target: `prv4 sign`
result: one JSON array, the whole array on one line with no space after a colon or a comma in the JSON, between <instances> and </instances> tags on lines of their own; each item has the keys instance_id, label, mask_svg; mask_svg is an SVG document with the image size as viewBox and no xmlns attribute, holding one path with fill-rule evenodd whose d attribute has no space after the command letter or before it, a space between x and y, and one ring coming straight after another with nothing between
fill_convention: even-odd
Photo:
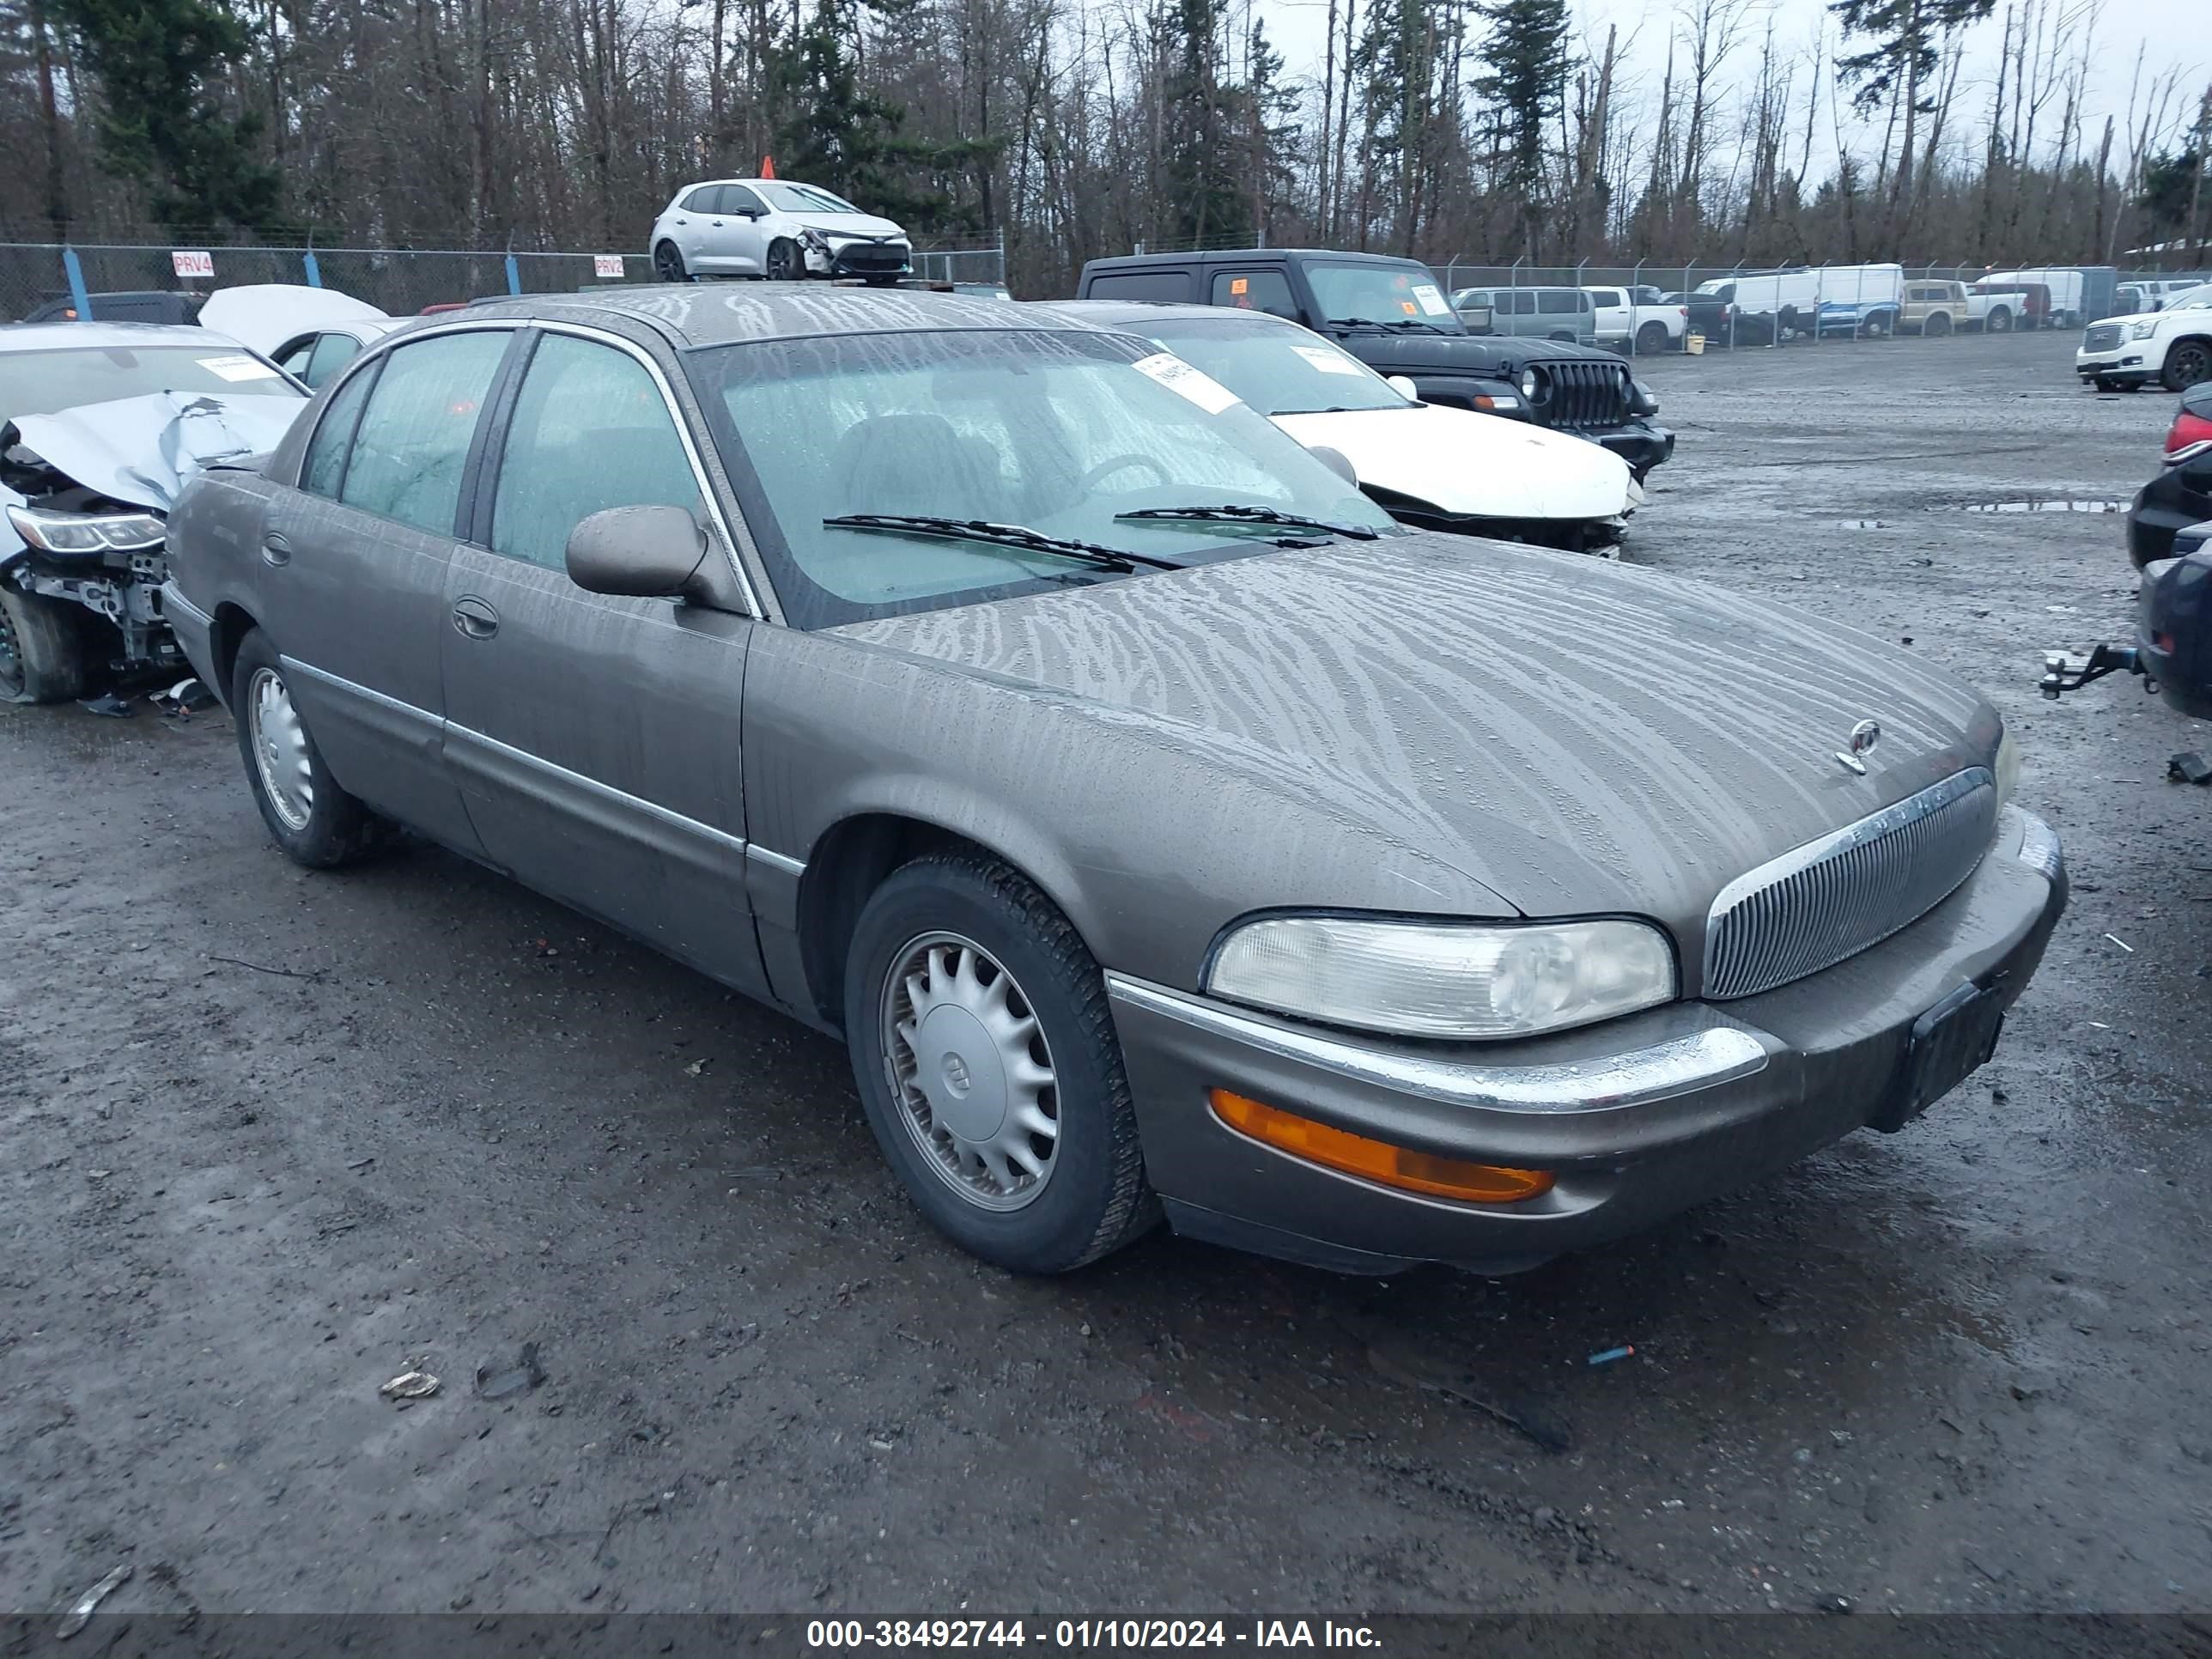
<instances>
[{"instance_id":1,"label":"prv4 sign","mask_svg":"<svg viewBox=\"0 0 2212 1659\"><path fill-rule=\"evenodd\" d=\"M211 252L205 251L172 250L173 273L179 278L213 278L214 271Z\"/></svg>"}]
</instances>

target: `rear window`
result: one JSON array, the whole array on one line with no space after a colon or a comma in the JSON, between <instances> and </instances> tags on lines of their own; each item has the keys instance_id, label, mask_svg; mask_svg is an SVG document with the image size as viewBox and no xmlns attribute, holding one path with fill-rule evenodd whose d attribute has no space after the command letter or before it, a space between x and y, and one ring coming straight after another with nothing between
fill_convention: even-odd
<instances>
[{"instance_id":1,"label":"rear window","mask_svg":"<svg viewBox=\"0 0 2212 1659\"><path fill-rule=\"evenodd\" d=\"M1085 298L1188 303L1197 299L1193 276L1188 269L1176 269L1102 274L1091 278L1084 289Z\"/></svg>"}]
</instances>

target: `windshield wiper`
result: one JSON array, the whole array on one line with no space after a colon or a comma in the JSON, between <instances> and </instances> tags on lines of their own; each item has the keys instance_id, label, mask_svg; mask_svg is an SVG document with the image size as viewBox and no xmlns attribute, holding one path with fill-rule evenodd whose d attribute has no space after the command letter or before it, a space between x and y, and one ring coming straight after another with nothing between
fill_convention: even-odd
<instances>
[{"instance_id":1,"label":"windshield wiper","mask_svg":"<svg viewBox=\"0 0 2212 1659\"><path fill-rule=\"evenodd\" d=\"M1139 565L1161 569L1186 568L1181 562L1070 538L1051 537L1024 526L940 516L862 513L824 518L823 526L903 534L927 538L964 541L1054 555L1125 573L1132 572Z\"/></svg>"},{"instance_id":2,"label":"windshield wiper","mask_svg":"<svg viewBox=\"0 0 2212 1659\"><path fill-rule=\"evenodd\" d=\"M1415 329L1442 333L1452 332L1441 325L1418 319L1406 318L1393 319L1331 319L1324 325L1330 327L1358 328L1364 327L1391 331Z\"/></svg>"},{"instance_id":3,"label":"windshield wiper","mask_svg":"<svg viewBox=\"0 0 2212 1659\"><path fill-rule=\"evenodd\" d=\"M1363 540L1377 538L1379 532L1365 526L1344 525L1260 506L1227 504L1214 506L1147 508L1116 514L1115 521L1177 520L1259 524L1316 531L1339 537Z\"/></svg>"}]
</instances>

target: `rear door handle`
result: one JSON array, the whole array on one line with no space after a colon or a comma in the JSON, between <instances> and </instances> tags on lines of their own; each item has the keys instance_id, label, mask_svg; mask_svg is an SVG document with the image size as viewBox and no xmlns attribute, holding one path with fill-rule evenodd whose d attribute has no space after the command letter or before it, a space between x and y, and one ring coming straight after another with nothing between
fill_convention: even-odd
<instances>
[{"instance_id":1,"label":"rear door handle","mask_svg":"<svg viewBox=\"0 0 2212 1659\"><path fill-rule=\"evenodd\" d=\"M471 596L458 599L452 609L456 628L464 635L473 639L488 639L496 634L499 621L495 611L486 601Z\"/></svg>"},{"instance_id":2,"label":"rear door handle","mask_svg":"<svg viewBox=\"0 0 2212 1659\"><path fill-rule=\"evenodd\" d=\"M273 566L282 566L289 562L291 554L289 540L280 532L270 532L264 535L262 555L265 562Z\"/></svg>"}]
</instances>

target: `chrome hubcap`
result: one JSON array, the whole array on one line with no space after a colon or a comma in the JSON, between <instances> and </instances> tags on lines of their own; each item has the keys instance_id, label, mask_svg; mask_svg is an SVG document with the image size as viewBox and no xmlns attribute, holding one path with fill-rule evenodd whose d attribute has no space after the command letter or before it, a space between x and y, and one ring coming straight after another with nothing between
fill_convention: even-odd
<instances>
[{"instance_id":1,"label":"chrome hubcap","mask_svg":"<svg viewBox=\"0 0 2212 1659\"><path fill-rule=\"evenodd\" d=\"M879 1041L885 1073L901 1120L930 1168L967 1201L997 1212L1020 1209L1035 1200L1051 1176L1059 1131L1056 1079L1048 1045L1029 1001L1007 970L975 942L952 933L931 933L908 942L884 984Z\"/></svg>"},{"instance_id":2,"label":"chrome hubcap","mask_svg":"<svg viewBox=\"0 0 2212 1659\"><path fill-rule=\"evenodd\" d=\"M306 830L313 807L314 792L306 732L279 674L264 667L255 672L248 690L249 735L262 787L281 821L295 832Z\"/></svg>"}]
</instances>

